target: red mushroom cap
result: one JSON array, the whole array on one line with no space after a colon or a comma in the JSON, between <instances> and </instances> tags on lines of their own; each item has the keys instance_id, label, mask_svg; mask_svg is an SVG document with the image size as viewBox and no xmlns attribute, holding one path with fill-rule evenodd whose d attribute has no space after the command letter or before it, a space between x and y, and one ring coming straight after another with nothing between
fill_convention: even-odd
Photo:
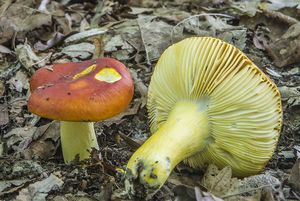
<instances>
[{"instance_id":1,"label":"red mushroom cap","mask_svg":"<svg viewBox=\"0 0 300 201\"><path fill-rule=\"evenodd\" d=\"M86 61L78 63L74 63L54 64L51 69L47 68L42 68L36 71L32 77L30 83L30 88L32 93L29 99L28 106L29 111L43 117L53 119L65 121L97 121L109 118L123 111L128 105L132 98L134 89L132 79L129 72L123 64L115 59L107 58L101 58L99 59Z\"/></svg>"}]
</instances>

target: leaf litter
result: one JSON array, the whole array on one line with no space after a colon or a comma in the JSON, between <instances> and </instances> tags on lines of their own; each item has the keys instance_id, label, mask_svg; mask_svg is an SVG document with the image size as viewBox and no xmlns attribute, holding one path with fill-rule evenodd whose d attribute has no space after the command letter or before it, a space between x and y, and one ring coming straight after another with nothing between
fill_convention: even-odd
<instances>
[{"instance_id":1,"label":"leaf litter","mask_svg":"<svg viewBox=\"0 0 300 201\"><path fill-rule=\"evenodd\" d=\"M146 107L148 85L155 63L166 47L179 40L191 36L214 36L230 42L246 53L278 86L281 93L284 112L284 124L277 151L262 174L240 180L232 176L230 167L219 170L211 164L205 174L182 166L176 169L162 189L149 200L280 200L285 199L290 200L299 198L299 161L298 156L300 140L300 103L299 90L300 83L299 52L299 18L295 13L299 12L299 1L221 1L139 1L135 0L129 1L52 1L44 0L39 2L30 0L24 1L5 1L0 7L0 148L0 198L6 200L110 200L116 190L123 188L123 171L130 156L136 147L150 135L148 125ZM92 159L80 163L75 161L72 165L64 165L61 154L59 136L59 124L28 113L26 106L29 93L29 79L33 72L39 68L53 64L71 61L80 61L101 56L120 58L130 70L135 82L135 92L133 100L128 109L118 116L106 121L94 124L101 149L92 153Z\"/></svg>"}]
</instances>

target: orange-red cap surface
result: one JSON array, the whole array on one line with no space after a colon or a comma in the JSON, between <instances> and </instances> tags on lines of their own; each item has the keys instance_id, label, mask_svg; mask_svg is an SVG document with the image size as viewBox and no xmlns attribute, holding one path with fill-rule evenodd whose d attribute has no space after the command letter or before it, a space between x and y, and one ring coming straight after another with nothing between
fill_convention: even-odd
<instances>
[{"instance_id":1,"label":"orange-red cap surface","mask_svg":"<svg viewBox=\"0 0 300 201\"><path fill-rule=\"evenodd\" d=\"M99 59L86 61L78 63L74 63L54 64L51 69L47 68L42 68L36 71L32 77L30 83L31 95L29 99L28 106L29 111L40 116L47 118L65 121L97 121L109 118L123 111L128 105L132 98L134 89L132 79L124 64L114 59L108 58L101 58Z\"/></svg>"}]
</instances>

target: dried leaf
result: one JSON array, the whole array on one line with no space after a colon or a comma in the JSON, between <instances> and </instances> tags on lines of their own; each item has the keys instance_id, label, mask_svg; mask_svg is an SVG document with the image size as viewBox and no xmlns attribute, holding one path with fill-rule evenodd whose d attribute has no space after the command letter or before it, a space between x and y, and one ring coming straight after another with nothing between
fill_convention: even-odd
<instances>
[{"instance_id":1,"label":"dried leaf","mask_svg":"<svg viewBox=\"0 0 300 201\"><path fill-rule=\"evenodd\" d=\"M270 44L270 45L266 47L266 49L269 54L273 59L276 65L280 67L295 63L300 62L300 23L297 23L291 26L288 29L281 38L271 43Z\"/></svg>"},{"instance_id":2,"label":"dried leaf","mask_svg":"<svg viewBox=\"0 0 300 201\"><path fill-rule=\"evenodd\" d=\"M267 9L272 11L274 10L278 10L284 8L295 8L300 9L300 4L299 0L290 0L286 1L278 0L268 0L268 1L261 3L260 6L261 7L264 9Z\"/></svg>"},{"instance_id":3,"label":"dried leaf","mask_svg":"<svg viewBox=\"0 0 300 201\"><path fill-rule=\"evenodd\" d=\"M46 199L46 197L51 190L59 188L63 185L64 182L59 178L56 176L52 174L49 177L41 181L39 181L33 184L31 184L26 188L22 189L19 194L16 198L15 201L33 200L34 201L45 201Z\"/></svg>"},{"instance_id":4,"label":"dried leaf","mask_svg":"<svg viewBox=\"0 0 300 201\"><path fill-rule=\"evenodd\" d=\"M0 104L0 126L1 126L5 125L9 123L9 119L8 108L6 101L2 104Z\"/></svg>"},{"instance_id":5,"label":"dried leaf","mask_svg":"<svg viewBox=\"0 0 300 201\"><path fill-rule=\"evenodd\" d=\"M147 62L150 63L155 60L159 58L163 51L170 45L171 41L170 34L172 26L160 20L157 20L157 17L153 16L145 16L139 15L138 19L138 23L140 27L141 34L143 43L146 51Z\"/></svg>"},{"instance_id":6,"label":"dried leaf","mask_svg":"<svg viewBox=\"0 0 300 201\"><path fill-rule=\"evenodd\" d=\"M124 50L124 49L126 50L131 49L131 53L132 51L132 46L131 46L124 40L123 39L121 36L122 35L117 35L113 37L105 44L105 46L104 50L107 52L111 52L116 51L121 49Z\"/></svg>"},{"instance_id":7,"label":"dried leaf","mask_svg":"<svg viewBox=\"0 0 300 201\"><path fill-rule=\"evenodd\" d=\"M231 192L238 186L239 182L237 178L232 178L232 171L230 167L228 166L219 171L217 167L214 165L209 165L207 170L201 182L209 191L218 196L226 195L229 192Z\"/></svg>"},{"instance_id":8,"label":"dried leaf","mask_svg":"<svg viewBox=\"0 0 300 201\"><path fill-rule=\"evenodd\" d=\"M159 8L155 9L154 14L156 16L165 19L173 21L176 23L177 23L182 20L191 16L192 15L188 12L173 8L166 8L162 7L164 8Z\"/></svg>"},{"instance_id":9,"label":"dried leaf","mask_svg":"<svg viewBox=\"0 0 300 201\"><path fill-rule=\"evenodd\" d=\"M0 97L3 96L3 95L5 91L5 84L4 86L3 82L0 81Z\"/></svg>"},{"instance_id":10,"label":"dried leaf","mask_svg":"<svg viewBox=\"0 0 300 201\"><path fill-rule=\"evenodd\" d=\"M54 155L55 154L59 144L60 131L59 128L59 123L55 121L53 121L53 122L37 128L36 132L35 132L33 137L34 141L31 143L29 147L25 149L22 153L25 159L29 159L36 158L46 159Z\"/></svg>"},{"instance_id":11,"label":"dried leaf","mask_svg":"<svg viewBox=\"0 0 300 201\"><path fill-rule=\"evenodd\" d=\"M19 61L23 64L24 67L28 69L33 65L37 63L42 60L41 58L36 55L29 44L25 43L26 44L20 44L16 46L15 52L17 56Z\"/></svg>"},{"instance_id":12,"label":"dried leaf","mask_svg":"<svg viewBox=\"0 0 300 201\"><path fill-rule=\"evenodd\" d=\"M90 57L94 54L95 48L95 46L89 43L84 43L86 42L82 43L71 45L68 46L63 48L61 52L73 58L86 59Z\"/></svg>"},{"instance_id":13,"label":"dried leaf","mask_svg":"<svg viewBox=\"0 0 300 201\"><path fill-rule=\"evenodd\" d=\"M283 87L278 87L279 90L283 100L286 100L290 98L294 98L296 97L300 98L300 86L298 87L293 87L281 86Z\"/></svg>"},{"instance_id":14,"label":"dried leaf","mask_svg":"<svg viewBox=\"0 0 300 201\"><path fill-rule=\"evenodd\" d=\"M65 39L65 43L69 43L74 42L85 39L86 38L93 37L93 36L105 34L108 30L105 28L94 28L96 29L92 29L85 31L72 35Z\"/></svg>"},{"instance_id":15,"label":"dried leaf","mask_svg":"<svg viewBox=\"0 0 300 201\"><path fill-rule=\"evenodd\" d=\"M195 192L196 200L199 201L222 201L222 199L215 196L209 193L201 191L201 189L200 188L196 186L195 188Z\"/></svg>"},{"instance_id":16,"label":"dried leaf","mask_svg":"<svg viewBox=\"0 0 300 201\"><path fill-rule=\"evenodd\" d=\"M244 1L232 2L231 7L232 8L236 9L236 12L237 10L239 14L244 15L248 15L250 17L256 16L255 15L257 11L258 6L260 2L260 0L252 0L250 1Z\"/></svg>"},{"instance_id":17,"label":"dried leaf","mask_svg":"<svg viewBox=\"0 0 300 201\"><path fill-rule=\"evenodd\" d=\"M228 201L241 200L260 200L261 197L266 196L266 191L264 191L265 188L270 189L274 191L278 191L278 186L280 186L280 181L276 178L272 176L268 173L263 174L249 177L242 179L244 180L239 180L236 178L232 178L231 168L228 166L222 169L223 170L219 170L215 165L211 164L208 168L201 182L202 185L208 189L208 191Z\"/></svg>"},{"instance_id":18,"label":"dried leaf","mask_svg":"<svg viewBox=\"0 0 300 201\"><path fill-rule=\"evenodd\" d=\"M12 52L10 49L2 45L0 45L0 53L7 54L11 54Z\"/></svg>"},{"instance_id":19,"label":"dried leaf","mask_svg":"<svg viewBox=\"0 0 300 201\"><path fill-rule=\"evenodd\" d=\"M62 40L64 36L65 35L59 32L55 32L53 35L54 36L45 43L47 44L44 44L40 41L38 41L38 42L34 44L34 48L37 50L39 50L43 51L53 47L54 46L61 41L62 41Z\"/></svg>"},{"instance_id":20,"label":"dried leaf","mask_svg":"<svg viewBox=\"0 0 300 201\"><path fill-rule=\"evenodd\" d=\"M128 13L135 15L149 13L153 12L153 8L149 8L135 7L130 7L131 11Z\"/></svg>"},{"instance_id":21,"label":"dried leaf","mask_svg":"<svg viewBox=\"0 0 300 201\"><path fill-rule=\"evenodd\" d=\"M294 189L299 193L300 193L300 159L298 158L295 163L292 169L291 173L289 177L289 182Z\"/></svg>"},{"instance_id":22,"label":"dried leaf","mask_svg":"<svg viewBox=\"0 0 300 201\"><path fill-rule=\"evenodd\" d=\"M22 92L24 88L25 89L29 89L29 79L27 75L23 72L22 71L18 71L15 76L11 78L8 82L10 85L10 87L18 92Z\"/></svg>"},{"instance_id":23,"label":"dried leaf","mask_svg":"<svg viewBox=\"0 0 300 201\"><path fill-rule=\"evenodd\" d=\"M18 98L10 100L8 103L8 105L10 106L9 115L10 113L10 118L14 119L16 117L21 113L25 105L27 105L27 102L26 97L21 97L23 98Z\"/></svg>"},{"instance_id":24,"label":"dried leaf","mask_svg":"<svg viewBox=\"0 0 300 201\"><path fill-rule=\"evenodd\" d=\"M29 31L41 26L41 25L48 24L51 22L51 15L44 13L41 12L35 9L30 8L27 4L27 6L22 3L13 3L5 10L4 11L0 17L0 44L12 38L14 32L20 32L25 31L23 32Z\"/></svg>"},{"instance_id":25,"label":"dried leaf","mask_svg":"<svg viewBox=\"0 0 300 201\"><path fill-rule=\"evenodd\" d=\"M34 134L37 129L36 127L21 127L19 128L15 128L3 136L3 137L8 139L7 140L6 142L9 149L12 149L17 152L21 152L26 149L31 142L32 142Z\"/></svg>"}]
</instances>

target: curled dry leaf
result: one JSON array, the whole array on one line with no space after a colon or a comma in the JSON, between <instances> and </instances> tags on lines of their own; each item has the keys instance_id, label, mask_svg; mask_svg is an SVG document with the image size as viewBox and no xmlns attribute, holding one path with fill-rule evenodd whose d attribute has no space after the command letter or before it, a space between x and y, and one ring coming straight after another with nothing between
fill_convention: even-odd
<instances>
[{"instance_id":1,"label":"curled dry leaf","mask_svg":"<svg viewBox=\"0 0 300 201\"><path fill-rule=\"evenodd\" d=\"M35 64L42 60L39 56L36 55L29 44L25 43L26 44L21 44L17 45L16 49L15 50L16 56L17 54L18 59L22 64L25 68L29 69Z\"/></svg>"}]
</instances>

